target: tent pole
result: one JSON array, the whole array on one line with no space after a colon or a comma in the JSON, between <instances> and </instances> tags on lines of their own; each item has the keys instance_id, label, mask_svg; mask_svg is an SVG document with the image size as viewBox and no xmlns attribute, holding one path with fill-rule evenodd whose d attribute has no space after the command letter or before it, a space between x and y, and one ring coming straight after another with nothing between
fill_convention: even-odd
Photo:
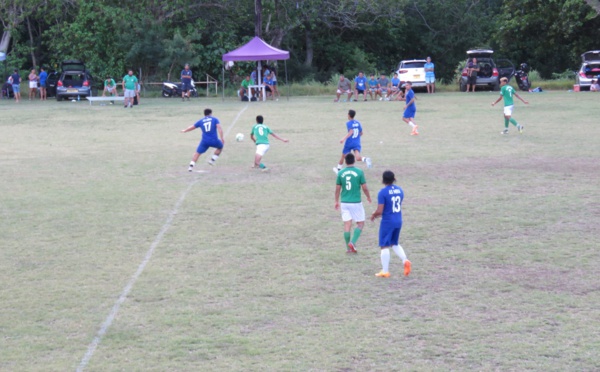
<instances>
[{"instance_id":1,"label":"tent pole","mask_svg":"<svg viewBox=\"0 0 600 372\"><path fill-rule=\"evenodd\" d=\"M287 100L289 101L290 93L290 86L288 82L287 64L287 62L288 61L284 60L284 64L286 79L286 83L288 90Z\"/></svg>"},{"instance_id":2,"label":"tent pole","mask_svg":"<svg viewBox=\"0 0 600 372\"><path fill-rule=\"evenodd\" d=\"M225 80L224 76L225 66L223 61L222 74L222 100L224 103L224 86Z\"/></svg>"}]
</instances>

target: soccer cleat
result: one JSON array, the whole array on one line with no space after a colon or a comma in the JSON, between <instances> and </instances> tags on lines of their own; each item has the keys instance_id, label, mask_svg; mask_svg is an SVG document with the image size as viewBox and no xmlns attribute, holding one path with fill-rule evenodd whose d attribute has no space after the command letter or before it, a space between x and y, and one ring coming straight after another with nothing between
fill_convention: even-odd
<instances>
[{"instance_id":1,"label":"soccer cleat","mask_svg":"<svg viewBox=\"0 0 600 372\"><path fill-rule=\"evenodd\" d=\"M351 240L348 244L348 253L357 253L356 247L354 243Z\"/></svg>"},{"instance_id":2,"label":"soccer cleat","mask_svg":"<svg viewBox=\"0 0 600 372\"><path fill-rule=\"evenodd\" d=\"M507 134L508 134L509 130L508 132L508 129L505 129L500 133L504 135Z\"/></svg>"},{"instance_id":3,"label":"soccer cleat","mask_svg":"<svg viewBox=\"0 0 600 372\"><path fill-rule=\"evenodd\" d=\"M193 167L191 164L188 168L188 172L192 172L193 171Z\"/></svg>"},{"instance_id":4,"label":"soccer cleat","mask_svg":"<svg viewBox=\"0 0 600 372\"><path fill-rule=\"evenodd\" d=\"M408 276L410 274L411 270L411 262L407 259L404 263L404 276Z\"/></svg>"},{"instance_id":5,"label":"soccer cleat","mask_svg":"<svg viewBox=\"0 0 600 372\"><path fill-rule=\"evenodd\" d=\"M212 166L216 165L215 164L215 163L212 159L206 162L208 163L208 164Z\"/></svg>"},{"instance_id":6,"label":"soccer cleat","mask_svg":"<svg viewBox=\"0 0 600 372\"><path fill-rule=\"evenodd\" d=\"M390 273L389 272L385 272L381 271L380 272L375 274L376 278L377 277L389 278L390 277Z\"/></svg>"},{"instance_id":7,"label":"soccer cleat","mask_svg":"<svg viewBox=\"0 0 600 372\"><path fill-rule=\"evenodd\" d=\"M260 169L266 169L266 166L262 163L260 163L259 166Z\"/></svg>"},{"instance_id":8,"label":"soccer cleat","mask_svg":"<svg viewBox=\"0 0 600 372\"><path fill-rule=\"evenodd\" d=\"M370 158L368 157L367 156L366 161L367 168L371 168L372 167L372 163Z\"/></svg>"},{"instance_id":9,"label":"soccer cleat","mask_svg":"<svg viewBox=\"0 0 600 372\"><path fill-rule=\"evenodd\" d=\"M523 133L524 127L523 125L519 125L518 128L519 133L521 134Z\"/></svg>"}]
</instances>

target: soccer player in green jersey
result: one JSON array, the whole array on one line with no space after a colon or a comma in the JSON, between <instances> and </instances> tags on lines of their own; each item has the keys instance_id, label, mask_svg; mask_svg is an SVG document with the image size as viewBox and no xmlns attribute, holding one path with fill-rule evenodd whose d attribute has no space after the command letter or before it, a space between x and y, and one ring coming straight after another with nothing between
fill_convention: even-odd
<instances>
[{"instance_id":1,"label":"soccer player in green jersey","mask_svg":"<svg viewBox=\"0 0 600 372\"><path fill-rule=\"evenodd\" d=\"M508 134L509 122L516 126L520 134L523 132L524 126L519 124L514 118L511 118L514 104L513 100L513 96L515 96L521 100L524 104L528 104L528 101L526 101L518 95L512 86L508 85L508 80L505 76L500 79L501 90L500 91L500 97L496 101L492 103L492 106L495 106L500 100L504 99L504 108L505 128L500 134Z\"/></svg>"},{"instance_id":2,"label":"soccer player in green jersey","mask_svg":"<svg viewBox=\"0 0 600 372\"><path fill-rule=\"evenodd\" d=\"M361 188L366 196L369 203L371 203L371 199L364 174L362 170L354 166L355 160L354 154L350 153L345 155L345 160L347 167L338 172L336 183L335 198L335 210L341 210L341 214L344 225L344 237L347 248L347 253L357 253L356 248L356 244L364 226L365 217L365 213L361 198ZM356 227L351 238L352 221L356 221Z\"/></svg>"},{"instance_id":3,"label":"soccer player in green jersey","mask_svg":"<svg viewBox=\"0 0 600 372\"><path fill-rule=\"evenodd\" d=\"M262 158L266 153L269 149L270 145L268 136L271 135L277 139L286 143L290 141L277 135L267 126L263 124L264 120L263 115L257 115L256 120L257 124L252 128L251 135L251 139L255 142L256 146L256 152L255 157L254 164L253 168L258 168L266 170L266 166L261 162Z\"/></svg>"}]
</instances>

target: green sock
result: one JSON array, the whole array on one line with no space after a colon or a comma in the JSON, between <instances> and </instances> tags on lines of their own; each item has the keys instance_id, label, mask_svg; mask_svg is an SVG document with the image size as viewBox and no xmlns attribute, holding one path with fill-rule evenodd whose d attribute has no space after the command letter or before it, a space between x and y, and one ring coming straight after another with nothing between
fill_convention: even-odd
<instances>
[{"instance_id":1,"label":"green sock","mask_svg":"<svg viewBox=\"0 0 600 372\"><path fill-rule=\"evenodd\" d=\"M355 228L354 231L352 239L352 241L355 245L356 243L359 238L361 234L362 230L358 228Z\"/></svg>"},{"instance_id":2,"label":"green sock","mask_svg":"<svg viewBox=\"0 0 600 372\"><path fill-rule=\"evenodd\" d=\"M509 125L509 119L505 118L505 129L508 129Z\"/></svg>"},{"instance_id":3,"label":"green sock","mask_svg":"<svg viewBox=\"0 0 600 372\"><path fill-rule=\"evenodd\" d=\"M510 119L510 124L511 122L514 126L518 126L518 125L517 121L513 118Z\"/></svg>"},{"instance_id":4,"label":"green sock","mask_svg":"<svg viewBox=\"0 0 600 372\"><path fill-rule=\"evenodd\" d=\"M344 237L346 244L346 248L350 240L351 233L349 232L344 232Z\"/></svg>"}]
</instances>

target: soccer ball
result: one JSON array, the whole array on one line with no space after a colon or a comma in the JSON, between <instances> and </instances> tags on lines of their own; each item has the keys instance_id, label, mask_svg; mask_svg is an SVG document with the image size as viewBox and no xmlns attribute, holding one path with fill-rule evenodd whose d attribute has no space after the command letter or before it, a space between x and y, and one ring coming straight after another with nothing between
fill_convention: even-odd
<instances>
[{"instance_id":1,"label":"soccer ball","mask_svg":"<svg viewBox=\"0 0 600 372\"><path fill-rule=\"evenodd\" d=\"M236 134L236 141L240 142L243 141L244 137L245 136L241 133L237 133L239 134Z\"/></svg>"}]
</instances>

